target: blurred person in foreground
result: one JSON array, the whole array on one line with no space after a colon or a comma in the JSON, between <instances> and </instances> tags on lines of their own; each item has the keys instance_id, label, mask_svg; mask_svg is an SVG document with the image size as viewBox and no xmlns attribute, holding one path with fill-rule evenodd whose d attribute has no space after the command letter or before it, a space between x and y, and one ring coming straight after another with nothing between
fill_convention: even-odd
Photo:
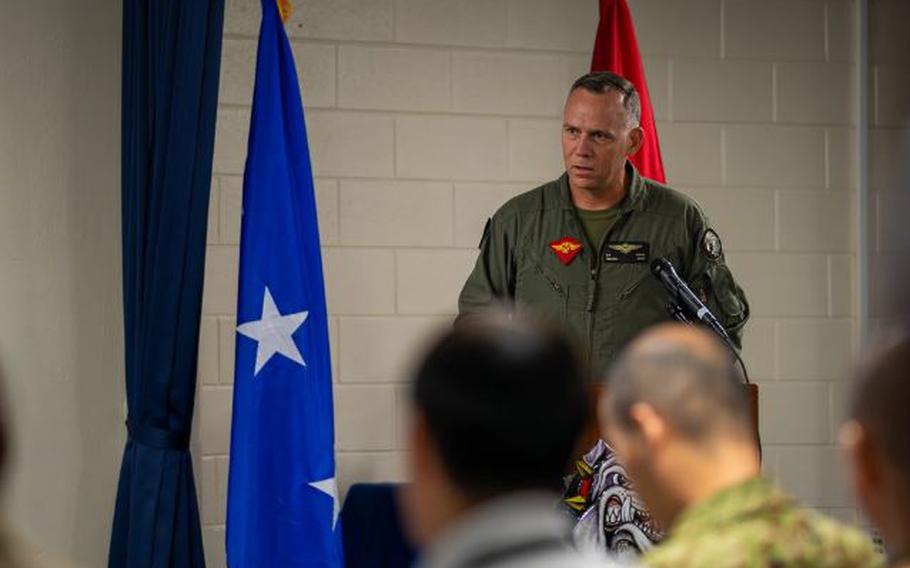
<instances>
[{"instance_id":1,"label":"blurred person in foreground","mask_svg":"<svg viewBox=\"0 0 910 568\"><path fill-rule=\"evenodd\" d=\"M872 522L880 532L887 551L890 566L910 567L910 414L907 407L910 402L910 337L904 335L872 356L860 370L851 402L850 418L842 427L840 435L841 442L847 450L853 475L853 486L863 508Z\"/></svg>"},{"instance_id":2,"label":"blurred person in foreground","mask_svg":"<svg viewBox=\"0 0 910 568\"><path fill-rule=\"evenodd\" d=\"M586 559L574 550L570 541L570 519L557 508L562 477L586 416L586 371L566 337L534 320L488 311L445 333L431 348L417 371L413 393L414 419L411 431L410 485L401 496L406 528L420 551L422 568L449 568L560 567L605 566L605 562Z\"/></svg>"},{"instance_id":3,"label":"blurred person in foreground","mask_svg":"<svg viewBox=\"0 0 910 568\"><path fill-rule=\"evenodd\" d=\"M761 476L758 451L738 373L725 347L707 330L680 324L665 324L653 328L631 343L609 374L599 407L605 437L626 466L633 482L654 516L669 532L668 538L641 559L645 565L656 567L788 567L853 568L880 565L881 559L867 535L799 506L794 500Z\"/></svg>"}]
</instances>

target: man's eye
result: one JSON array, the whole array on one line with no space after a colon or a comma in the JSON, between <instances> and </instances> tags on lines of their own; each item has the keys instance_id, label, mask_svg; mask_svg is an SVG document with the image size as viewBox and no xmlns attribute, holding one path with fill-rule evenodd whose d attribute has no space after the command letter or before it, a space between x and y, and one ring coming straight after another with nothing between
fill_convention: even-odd
<instances>
[{"instance_id":1,"label":"man's eye","mask_svg":"<svg viewBox=\"0 0 910 568\"><path fill-rule=\"evenodd\" d=\"M578 133L578 129L570 127L566 127L565 130L566 133L572 136L576 136Z\"/></svg>"},{"instance_id":2,"label":"man's eye","mask_svg":"<svg viewBox=\"0 0 910 568\"><path fill-rule=\"evenodd\" d=\"M608 140L608 136L606 134L602 133L594 133L592 136L593 139L598 142L603 142L607 140Z\"/></svg>"}]
</instances>

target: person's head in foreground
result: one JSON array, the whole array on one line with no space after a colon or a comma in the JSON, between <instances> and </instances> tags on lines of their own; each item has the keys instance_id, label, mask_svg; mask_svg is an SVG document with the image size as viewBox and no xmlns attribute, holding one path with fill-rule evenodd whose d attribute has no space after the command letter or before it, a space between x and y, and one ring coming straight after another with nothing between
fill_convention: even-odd
<instances>
[{"instance_id":1,"label":"person's head in foreground","mask_svg":"<svg viewBox=\"0 0 910 568\"><path fill-rule=\"evenodd\" d=\"M412 455L410 465L411 484L403 499L406 525L414 542L425 551L424 562L433 565L449 565L445 559L450 555L459 556L459 565L468 565L504 547L520 551L526 538L552 542L554 549L566 543L558 540L565 528L557 511L556 493L587 414L584 368L569 340L561 333L535 320L492 312L472 317L445 333L431 348L417 371L413 394L415 414L411 434Z\"/></svg>"},{"instance_id":2,"label":"person's head in foreground","mask_svg":"<svg viewBox=\"0 0 910 568\"><path fill-rule=\"evenodd\" d=\"M669 530L669 538L643 558L651 566L870 566L879 560L869 537L797 506L794 501L761 477L759 457L741 379L728 350L706 329L678 324L661 324L644 333L627 347L609 374L599 405L600 422L605 438L626 467L633 483L657 520Z\"/></svg>"},{"instance_id":3,"label":"person's head in foreground","mask_svg":"<svg viewBox=\"0 0 910 568\"><path fill-rule=\"evenodd\" d=\"M893 565L910 566L910 413L907 408L910 401L910 338L905 336L880 350L863 365L856 382L850 409L850 418L842 428L840 438L848 453L853 475L853 486L864 510L880 532Z\"/></svg>"}]
</instances>

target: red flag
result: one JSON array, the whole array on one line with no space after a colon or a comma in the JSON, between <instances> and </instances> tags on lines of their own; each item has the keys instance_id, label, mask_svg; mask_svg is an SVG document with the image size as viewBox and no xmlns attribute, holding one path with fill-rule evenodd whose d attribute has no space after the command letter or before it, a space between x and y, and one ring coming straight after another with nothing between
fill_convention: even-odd
<instances>
[{"instance_id":1,"label":"red flag","mask_svg":"<svg viewBox=\"0 0 910 568\"><path fill-rule=\"evenodd\" d=\"M665 183L665 178L656 128L637 41L631 16L626 0L600 0L600 19L592 58L591 71L609 71L624 77L633 83L640 96L641 102L641 126L644 131L643 145L631 160L640 173L646 177Z\"/></svg>"}]
</instances>

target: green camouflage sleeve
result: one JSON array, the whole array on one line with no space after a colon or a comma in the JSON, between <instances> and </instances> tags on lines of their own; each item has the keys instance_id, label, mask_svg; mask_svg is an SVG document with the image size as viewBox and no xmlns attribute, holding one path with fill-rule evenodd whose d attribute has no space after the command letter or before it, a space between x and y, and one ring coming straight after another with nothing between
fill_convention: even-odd
<instances>
[{"instance_id":1,"label":"green camouflage sleeve","mask_svg":"<svg viewBox=\"0 0 910 568\"><path fill-rule=\"evenodd\" d=\"M711 227L707 217L698 209L694 214L690 223L690 234L693 241L692 261L687 274L687 279L693 290L724 326L737 348L741 348L742 331L750 315L750 308L743 289L738 285L725 262L723 245L719 235Z\"/></svg>"},{"instance_id":2,"label":"green camouflage sleeve","mask_svg":"<svg viewBox=\"0 0 910 568\"><path fill-rule=\"evenodd\" d=\"M757 514L738 523L716 526L708 525L705 530L660 544L643 558L643 565L649 568L728 568L798 566L832 568L884 568L883 558L875 550L869 537L853 529L811 513L794 509L782 512L767 508L763 514Z\"/></svg>"},{"instance_id":3,"label":"green camouflage sleeve","mask_svg":"<svg viewBox=\"0 0 910 568\"><path fill-rule=\"evenodd\" d=\"M514 250L508 234L504 231L498 218L495 216L487 221L479 248L479 254L474 267L461 292L458 301L459 317L481 309L499 301L510 301L514 298L515 286Z\"/></svg>"}]
</instances>

